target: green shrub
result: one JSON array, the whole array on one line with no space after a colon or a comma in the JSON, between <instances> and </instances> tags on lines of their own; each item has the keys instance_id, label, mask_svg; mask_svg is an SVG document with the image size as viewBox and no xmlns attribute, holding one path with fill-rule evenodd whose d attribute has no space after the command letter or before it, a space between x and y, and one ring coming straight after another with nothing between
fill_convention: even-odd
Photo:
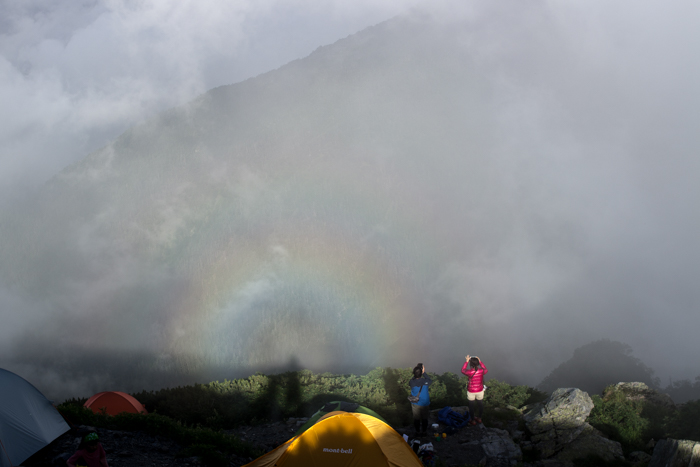
<instances>
[{"instance_id":1,"label":"green shrub","mask_svg":"<svg viewBox=\"0 0 700 467\"><path fill-rule=\"evenodd\" d=\"M550 395L549 393L539 390L535 388L528 387L527 394L528 392L528 397L525 401L524 405L528 405L537 403L545 401Z\"/></svg>"},{"instance_id":2,"label":"green shrub","mask_svg":"<svg viewBox=\"0 0 700 467\"><path fill-rule=\"evenodd\" d=\"M174 440L185 448L195 445L209 445L222 452L248 457L257 457L262 454L259 450L233 436L206 428L185 426L180 422L159 414L144 414L122 413L115 416L96 414L89 409L68 403L58 406L58 410L73 423L115 430L140 431L154 435L164 436Z\"/></svg>"},{"instance_id":3,"label":"green shrub","mask_svg":"<svg viewBox=\"0 0 700 467\"><path fill-rule=\"evenodd\" d=\"M410 424L411 414L410 404L407 400L409 389L408 382L412 376L411 369L376 368L365 375L336 375L328 373L318 374L305 370L274 375L257 374L243 379L182 387L134 394L136 398L144 404L149 411L169 416L189 426L204 426L216 429L232 428L237 425L279 420L291 417L309 416L328 401L341 400L356 402L377 412L394 426ZM450 373L435 376L430 389L432 405L437 408L446 405L466 405L466 398L462 391L465 386L465 379Z\"/></svg>"},{"instance_id":4,"label":"green shrub","mask_svg":"<svg viewBox=\"0 0 700 467\"><path fill-rule=\"evenodd\" d=\"M503 428L503 423L514 421L522 421L522 419L520 411L510 408L495 407L493 406L485 405L483 416L485 426ZM521 425L519 422L519 429L524 429L524 421Z\"/></svg>"},{"instance_id":5,"label":"green shrub","mask_svg":"<svg viewBox=\"0 0 700 467\"><path fill-rule=\"evenodd\" d=\"M246 378L136 393L134 397L146 406L150 413L165 416L180 423L184 427L205 427L214 430L229 429L242 424L251 424L282 420L290 417L309 416L329 401L340 400L355 402L374 410L393 426L404 426L411 423L411 407L407 399L412 372L410 368L395 369L389 368L376 368L364 375L339 375L328 373L316 374L307 370L289 372L273 375L256 374ZM431 404L433 408L467 405L466 377L452 373L432 374L433 383L430 387ZM496 380L489 380L485 403L487 407L521 406L532 399L546 394L524 386L512 386ZM65 401L64 406L82 406L84 400Z\"/></svg>"},{"instance_id":6,"label":"green shrub","mask_svg":"<svg viewBox=\"0 0 700 467\"><path fill-rule=\"evenodd\" d=\"M685 439L689 440L700 441L700 400L694 400L686 403L680 406L678 410L667 418L668 436L675 439Z\"/></svg>"},{"instance_id":7,"label":"green shrub","mask_svg":"<svg viewBox=\"0 0 700 467\"><path fill-rule=\"evenodd\" d=\"M491 406L502 408L509 406L520 408L533 398L533 394L537 395L542 394L546 399L546 394L523 385L517 386L512 386L504 382L493 379L486 382L485 403Z\"/></svg>"},{"instance_id":8,"label":"green shrub","mask_svg":"<svg viewBox=\"0 0 700 467\"><path fill-rule=\"evenodd\" d=\"M594 407L587 421L610 438L621 443L625 451L639 450L644 449L647 441L646 437L650 423L649 419L642 416L645 405L642 401L629 400L621 391L609 391L604 399L597 395L592 396Z\"/></svg>"}]
</instances>

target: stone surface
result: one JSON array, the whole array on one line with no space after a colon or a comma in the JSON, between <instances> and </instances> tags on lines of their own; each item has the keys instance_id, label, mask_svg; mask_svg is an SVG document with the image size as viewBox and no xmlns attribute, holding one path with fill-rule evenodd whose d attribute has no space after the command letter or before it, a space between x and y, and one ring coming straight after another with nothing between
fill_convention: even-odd
<instances>
[{"instance_id":1,"label":"stone surface","mask_svg":"<svg viewBox=\"0 0 700 467\"><path fill-rule=\"evenodd\" d=\"M433 435L434 432L440 433L444 425L439 425L437 432L429 426L429 437L432 441L433 449L437 459L446 467L462 467L466 465L485 465L491 467L509 467L519 462L522 456L519 446L514 443L506 430L484 427L483 425L469 426L458 430L455 434L436 440ZM410 437L414 431L412 427L404 427L397 430L400 434L406 434Z\"/></svg>"},{"instance_id":2,"label":"stone surface","mask_svg":"<svg viewBox=\"0 0 700 467\"><path fill-rule=\"evenodd\" d=\"M519 446L513 442L508 431L494 428L488 428L485 435L481 440L481 446L488 458L497 458L518 461L522 459L522 452Z\"/></svg>"},{"instance_id":3,"label":"stone surface","mask_svg":"<svg viewBox=\"0 0 700 467\"><path fill-rule=\"evenodd\" d=\"M556 459L547 459L536 462L536 467L574 467L573 462L569 461L564 461Z\"/></svg>"},{"instance_id":4,"label":"stone surface","mask_svg":"<svg viewBox=\"0 0 700 467\"><path fill-rule=\"evenodd\" d=\"M652 457L649 463L649 467L695 467L700 466L700 442L691 440L677 440L668 438L660 440L656 443Z\"/></svg>"},{"instance_id":5,"label":"stone surface","mask_svg":"<svg viewBox=\"0 0 700 467\"><path fill-rule=\"evenodd\" d=\"M619 460L624 460L624 453L620 443L609 439L589 424L585 423L584 428L577 438L563 447L554 457L560 460L569 460L582 459L592 455L595 455L608 462Z\"/></svg>"},{"instance_id":6,"label":"stone surface","mask_svg":"<svg viewBox=\"0 0 700 467\"><path fill-rule=\"evenodd\" d=\"M635 463L641 463L648 464L652 457L652 456L645 452L641 451L634 451L628 454L628 460Z\"/></svg>"},{"instance_id":7,"label":"stone surface","mask_svg":"<svg viewBox=\"0 0 700 467\"><path fill-rule=\"evenodd\" d=\"M565 445L576 439L586 426L586 419L593 407L593 402L587 393L575 388L561 388L554 391L546 401L534 405L523 416L525 423L532 434L531 441L540 452L543 458L551 457Z\"/></svg>"},{"instance_id":8,"label":"stone surface","mask_svg":"<svg viewBox=\"0 0 700 467\"><path fill-rule=\"evenodd\" d=\"M607 388L603 395L604 399L611 392L616 391L620 391L630 400L640 400L659 406L669 408L673 408L675 405L672 399L669 395L650 388L644 383L638 382L620 382L613 386Z\"/></svg>"}]
</instances>

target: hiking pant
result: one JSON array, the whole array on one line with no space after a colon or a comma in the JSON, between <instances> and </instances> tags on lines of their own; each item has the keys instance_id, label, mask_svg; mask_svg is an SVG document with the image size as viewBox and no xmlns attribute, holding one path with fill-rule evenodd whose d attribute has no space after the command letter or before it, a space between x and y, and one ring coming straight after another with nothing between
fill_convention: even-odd
<instances>
[{"instance_id":1,"label":"hiking pant","mask_svg":"<svg viewBox=\"0 0 700 467\"><path fill-rule=\"evenodd\" d=\"M430 411L429 406L420 406L412 403L412 411L414 422L414 427L417 432L427 432L428 422Z\"/></svg>"},{"instance_id":2,"label":"hiking pant","mask_svg":"<svg viewBox=\"0 0 700 467\"><path fill-rule=\"evenodd\" d=\"M483 414L483 410L484 404L483 405L484 390L478 392L468 392L467 395L470 413L473 418L481 418Z\"/></svg>"},{"instance_id":3,"label":"hiking pant","mask_svg":"<svg viewBox=\"0 0 700 467\"><path fill-rule=\"evenodd\" d=\"M481 418L483 414L484 405L483 400L469 400L468 402L469 406L469 410L472 417L472 419L477 418Z\"/></svg>"}]
</instances>

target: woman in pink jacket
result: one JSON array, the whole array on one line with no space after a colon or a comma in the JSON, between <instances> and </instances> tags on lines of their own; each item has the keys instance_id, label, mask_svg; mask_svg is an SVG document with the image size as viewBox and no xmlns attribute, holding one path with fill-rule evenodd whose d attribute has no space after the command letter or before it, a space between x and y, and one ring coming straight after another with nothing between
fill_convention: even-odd
<instances>
[{"instance_id":1,"label":"woman in pink jacket","mask_svg":"<svg viewBox=\"0 0 700 467\"><path fill-rule=\"evenodd\" d=\"M472 417L469 425L475 425L482 422L481 417L483 414L483 399L485 387L483 383L483 379L488 370L480 359L477 356L471 357L467 354L466 359L461 372L469 378L468 387L468 396L469 410Z\"/></svg>"}]
</instances>

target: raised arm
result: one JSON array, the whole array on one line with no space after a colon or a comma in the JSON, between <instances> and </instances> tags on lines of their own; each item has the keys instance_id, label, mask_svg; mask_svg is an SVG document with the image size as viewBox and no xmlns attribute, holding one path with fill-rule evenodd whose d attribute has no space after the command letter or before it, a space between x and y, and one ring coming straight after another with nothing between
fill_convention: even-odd
<instances>
[{"instance_id":1,"label":"raised arm","mask_svg":"<svg viewBox=\"0 0 700 467\"><path fill-rule=\"evenodd\" d=\"M464 364L461 371L464 375L469 376L469 377L473 375L474 371L475 370L469 370L469 361L467 360Z\"/></svg>"}]
</instances>

